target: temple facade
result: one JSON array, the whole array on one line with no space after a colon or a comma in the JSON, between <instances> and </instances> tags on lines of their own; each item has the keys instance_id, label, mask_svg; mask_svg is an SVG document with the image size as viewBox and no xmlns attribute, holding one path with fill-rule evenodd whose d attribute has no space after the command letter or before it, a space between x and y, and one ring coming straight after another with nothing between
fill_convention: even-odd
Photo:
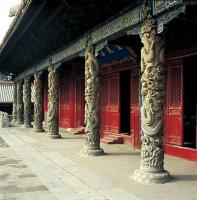
<instances>
[{"instance_id":1,"label":"temple facade","mask_svg":"<svg viewBox=\"0 0 197 200\"><path fill-rule=\"evenodd\" d=\"M131 5L129 1L121 2L119 8L112 2L100 5L95 1L83 3L79 1L67 2L59 0L55 2L49 1L30 1L26 0L19 6L12 24L1 45L0 56L0 71L15 74L13 110L13 119L15 123L31 128L35 133L44 131L48 139L61 139L60 129L71 130L84 135L84 147L80 152L80 156L94 156L105 155L105 149L100 148L100 142L111 144L129 144L132 148L141 149L141 162L131 178L136 181L144 183L164 183L170 181L170 174L164 168L164 153L197 162L197 103L196 80L194 70L197 60L197 45L195 22L197 18L196 5L191 5L181 0L165 1L134 1ZM33 98L34 108L33 110L31 96L33 91ZM106 15L101 12L106 9Z\"/></svg>"}]
</instances>

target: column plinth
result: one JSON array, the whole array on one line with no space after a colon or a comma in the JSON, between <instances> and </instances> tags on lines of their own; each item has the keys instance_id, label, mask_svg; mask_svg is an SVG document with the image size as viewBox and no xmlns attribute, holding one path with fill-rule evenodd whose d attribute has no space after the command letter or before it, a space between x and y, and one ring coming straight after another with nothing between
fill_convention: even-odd
<instances>
[{"instance_id":1,"label":"column plinth","mask_svg":"<svg viewBox=\"0 0 197 200\"><path fill-rule=\"evenodd\" d=\"M103 149L99 148L95 148L87 146L84 146L82 150L80 152L81 155L84 156L97 156L104 155L104 153Z\"/></svg>"},{"instance_id":2,"label":"column plinth","mask_svg":"<svg viewBox=\"0 0 197 200\"><path fill-rule=\"evenodd\" d=\"M95 57L93 48L91 44L92 43L88 43L86 48L85 57L85 144L84 148L79 153L83 156L96 156L103 155L104 153L103 149L100 148L100 144L99 123L99 77L100 67Z\"/></svg>"},{"instance_id":3,"label":"column plinth","mask_svg":"<svg viewBox=\"0 0 197 200\"><path fill-rule=\"evenodd\" d=\"M168 182L171 178L170 174L164 170L164 154L162 138L163 134L163 121L164 87L164 71L163 67L164 59L164 41L162 35L158 35L156 27L155 22L152 18L147 18L142 26L141 31L141 39L143 46L141 52L141 92L142 96L141 117L141 138L142 142L140 167L133 173L132 179L138 182L145 183L163 183Z\"/></svg>"}]
</instances>

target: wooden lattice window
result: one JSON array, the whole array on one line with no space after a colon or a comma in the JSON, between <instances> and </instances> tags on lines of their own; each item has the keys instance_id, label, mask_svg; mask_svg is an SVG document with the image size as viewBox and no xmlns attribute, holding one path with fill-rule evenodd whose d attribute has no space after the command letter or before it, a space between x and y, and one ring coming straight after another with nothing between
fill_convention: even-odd
<instances>
[{"instance_id":1,"label":"wooden lattice window","mask_svg":"<svg viewBox=\"0 0 197 200\"><path fill-rule=\"evenodd\" d=\"M180 106L181 102L181 83L180 85L181 77L181 68L175 67L171 69L171 106L178 106L176 107Z\"/></svg>"}]
</instances>

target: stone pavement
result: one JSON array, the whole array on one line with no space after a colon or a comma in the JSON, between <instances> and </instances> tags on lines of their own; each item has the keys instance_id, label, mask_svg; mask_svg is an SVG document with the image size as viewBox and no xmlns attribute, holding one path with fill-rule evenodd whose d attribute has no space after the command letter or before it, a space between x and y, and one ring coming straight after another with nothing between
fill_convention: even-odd
<instances>
[{"instance_id":1,"label":"stone pavement","mask_svg":"<svg viewBox=\"0 0 197 200\"><path fill-rule=\"evenodd\" d=\"M51 200L57 199L54 196L40 180L28 167L13 151L4 141L0 136L0 199L5 200L12 200L16 199L25 200L33 199L37 198L38 195L40 199Z\"/></svg>"},{"instance_id":2,"label":"stone pavement","mask_svg":"<svg viewBox=\"0 0 197 200\"><path fill-rule=\"evenodd\" d=\"M2 138L0 148L0 199L18 199L22 199L26 200L35 198L38 200L48 199L71 200L146 200L173 200L177 199L188 200L197 200L197 163L192 162L168 156L165 159L165 167L171 174L174 178L170 183L158 185L142 185L133 181L129 178L138 166L140 159L140 152L132 150L130 146L126 145L101 145L107 154L99 157L80 157L79 152L83 147L83 136L79 135L73 135L67 132L62 133L63 139L52 140L46 139L46 133L32 133L30 129L11 127L12 128L0 129L0 137Z\"/></svg>"}]
</instances>

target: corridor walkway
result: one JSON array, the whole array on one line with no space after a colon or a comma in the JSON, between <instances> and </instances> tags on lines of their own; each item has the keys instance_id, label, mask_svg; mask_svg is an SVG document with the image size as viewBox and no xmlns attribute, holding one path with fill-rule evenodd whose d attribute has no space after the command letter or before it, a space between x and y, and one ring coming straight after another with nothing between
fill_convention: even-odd
<instances>
[{"instance_id":1,"label":"corridor walkway","mask_svg":"<svg viewBox=\"0 0 197 200\"><path fill-rule=\"evenodd\" d=\"M134 200L173 200L177 199L188 200L196 200L197 192L197 163L168 156L165 157L165 168L170 172L174 179L169 183L161 185L142 185L131 180L130 177L139 164L140 158L140 152L132 150L130 146L126 145L101 145L106 152L106 156L96 157L80 157L79 152L83 146L83 135L73 135L67 132L62 132L63 139L52 140L46 139L46 133L31 133L32 129L28 129L17 127L11 127L4 129L0 129L0 200L22 200L27 200L32 199L41 200L46 199L50 200L54 199L65 200Z\"/></svg>"},{"instance_id":2,"label":"corridor walkway","mask_svg":"<svg viewBox=\"0 0 197 200\"><path fill-rule=\"evenodd\" d=\"M14 152L5 142L0 136L0 199L3 200L13 200L17 199L24 200L35 199L39 196L39 199L48 200L53 200L57 199L54 196L40 180L20 158Z\"/></svg>"}]
</instances>

